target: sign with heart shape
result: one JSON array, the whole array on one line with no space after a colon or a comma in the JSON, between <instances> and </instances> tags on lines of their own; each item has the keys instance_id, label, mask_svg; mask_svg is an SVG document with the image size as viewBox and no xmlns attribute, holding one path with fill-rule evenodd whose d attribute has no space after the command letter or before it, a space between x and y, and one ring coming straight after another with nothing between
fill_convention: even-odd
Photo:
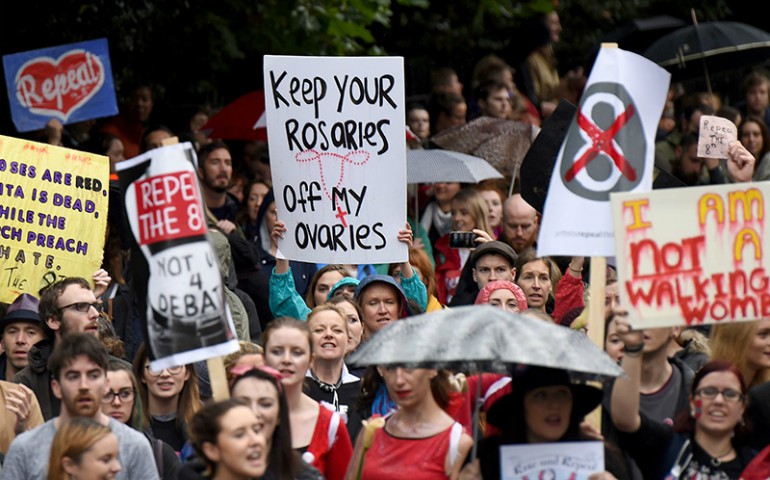
<instances>
[{"instance_id":1,"label":"sign with heart shape","mask_svg":"<svg viewBox=\"0 0 770 480\"><path fill-rule=\"evenodd\" d=\"M107 39L89 41L8 55L3 57L4 70L12 117L18 132L25 132L40 129L53 117L65 124L114 115L118 112L111 70Z\"/></svg>"}]
</instances>

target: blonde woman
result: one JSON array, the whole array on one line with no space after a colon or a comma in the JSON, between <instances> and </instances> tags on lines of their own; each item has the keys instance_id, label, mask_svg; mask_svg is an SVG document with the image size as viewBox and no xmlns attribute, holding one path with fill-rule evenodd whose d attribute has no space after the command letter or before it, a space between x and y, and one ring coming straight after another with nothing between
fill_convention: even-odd
<instances>
[{"instance_id":1,"label":"blonde woman","mask_svg":"<svg viewBox=\"0 0 770 480\"><path fill-rule=\"evenodd\" d=\"M59 427L52 443L47 478L51 480L89 479L102 480L113 480L121 470L121 465L118 458L118 440L115 434L107 427L94 420L83 417L76 417L62 423Z\"/></svg>"}]
</instances>

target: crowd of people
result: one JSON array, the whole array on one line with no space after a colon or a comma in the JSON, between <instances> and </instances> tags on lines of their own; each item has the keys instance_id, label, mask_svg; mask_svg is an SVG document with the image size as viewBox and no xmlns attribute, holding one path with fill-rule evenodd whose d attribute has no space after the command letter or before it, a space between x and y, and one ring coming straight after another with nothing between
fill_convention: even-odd
<instances>
[{"instance_id":1,"label":"crowd of people","mask_svg":"<svg viewBox=\"0 0 770 480\"><path fill-rule=\"evenodd\" d=\"M601 386L577 382L564 370L517 364L507 374L452 371L391 365L364 367L347 363L348 356L388 324L412 316L465 305L488 305L569 328L583 329L580 315L588 304L588 259L581 257L541 257L536 249L542 215L511 187L516 178L467 184L449 182L418 186L409 193L419 199L396 238L409 246L408 260L390 265L317 264L276 258L278 244L287 227L278 217L267 143L259 140L227 141L211 137L203 127L212 112L198 107L180 122L159 122L153 115L153 86L141 83L127 88L117 117L65 126L53 119L34 139L109 156L111 177L109 215L102 267L89 278L67 277L39 292L22 294L0 311L0 476L9 479L351 479L500 479L500 446L592 440L604 442L604 470L593 473L591 479L770 479L770 319L709 327L677 327L632 331L620 302L615 267L606 269L604 350L627 374ZM130 267L129 236L115 164L157 148L173 137L193 143L206 216L241 349L224 359L230 399L214 399L208 366L201 362L154 370L142 327ZM561 30L557 14L551 12L532 36L531 54L509 63L494 54L480 59L466 88L453 68L435 69L430 93L411 99L406 109L407 147L414 149L436 148L432 136L482 116L529 124L536 134L562 98L577 104L585 76L579 70L559 75L552 50ZM656 167L673 175L682 186L770 180L770 74L758 68L745 77L743 101L721 106L720 97L671 87L669 101L661 118L656 146ZM734 121L739 133L726 161L696 156L699 116L716 114ZM458 247L450 241L454 231L471 232L472 245ZM473 440L473 411L480 401L479 439ZM603 407L600 426L585 419L598 407Z\"/></svg>"}]
</instances>

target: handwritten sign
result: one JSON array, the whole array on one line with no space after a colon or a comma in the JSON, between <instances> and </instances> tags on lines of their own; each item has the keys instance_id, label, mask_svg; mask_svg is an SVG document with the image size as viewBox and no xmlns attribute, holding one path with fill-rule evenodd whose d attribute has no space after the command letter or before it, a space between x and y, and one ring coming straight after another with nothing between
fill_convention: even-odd
<instances>
[{"instance_id":1,"label":"handwritten sign","mask_svg":"<svg viewBox=\"0 0 770 480\"><path fill-rule=\"evenodd\" d=\"M698 157L728 159L727 151L730 142L737 140L737 128L735 124L728 119L716 116L702 115L700 118L700 125L697 152Z\"/></svg>"},{"instance_id":2,"label":"handwritten sign","mask_svg":"<svg viewBox=\"0 0 770 480\"><path fill-rule=\"evenodd\" d=\"M568 130L557 159L550 182L538 238L538 255L560 255L609 256L615 255L609 199L610 193L625 191L646 191L652 189L654 154L654 140L669 85L670 74L652 62L636 54L617 48L602 48L589 77L575 118Z\"/></svg>"},{"instance_id":3,"label":"handwritten sign","mask_svg":"<svg viewBox=\"0 0 770 480\"><path fill-rule=\"evenodd\" d=\"M66 276L78 276L90 279L102 262L108 205L108 189L109 161L107 157L4 136L0 136L0 302L10 302L23 292L37 296L39 290Z\"/></svg>"},{"instance_id":4,"label":"handwritten sign","mask_svg":"<svg viewBox=\"0 0 770 480\"><path fill-rule=\"evenodd\" d=\"M505 445L500 448L501 480L538 480L542 479L557 480L586 480L592 474L604 471L604 447L602 442L562 442L558 443L541 443L529 445Z\"/></svg>"},{"instance_id":5,"label":"handwritten sign","mask_svg":"<svg viewBox=\"0 0 770 480\"><path fill-rule=\"evenodd\" d=\"M613 194L611 200L616 233L618 281L622 304L628 308L630 321L635 328L721 323L770 317L770 264L764 252L770 238L765 220L770 194L770 183L746 183L717 186L693 187L659 190L647 193Z\"/></svg>"},{"instance_id":6,"label":"handwritten sign","mask_svg":"<svg viewBox=\"0 0 770 480\"><path fill-rule=\"evenodd\" d=\"M353 57L290 57L266 56L264 61L267 128L271 158L280 160L271 163L278 216L287 226L287 233L279 244L280 251L286 258L317 263L386 263L404 261L408 254L406 245L397 241L398 231L404 228L406 217L406 149L404 139L404 92L403 59L392 57L357 58Z\"/></svg>"},{"instance_id":7,"label":"handwritten sign","mask_svg":"<svg viewBox=\"0 0 770 480\"><path fill-rule=\"evenodd\" d=\"M214 250L208 238L208 231L198 181L192 161L196 155L190 142L158 148L116 165L124 192L127 218L132 234L131 264L137 298L142 308L143 322L153 359L151 366L156 370L200 361L230 353L238 349L234 325L225 301L222 279Z\"/></svg>"},{"instance_id":8,"label":"handwritten sign","mask_svg":"<svg viewBox=\"0 0 770 480\"><path fill-rule=\"evenodd\" d=\"M75 43L3 56L6 85L14 124L19 132L26 132L43 128L51 118L57 118L65 124L114 115L118 112L111 70L108 46L106 38L91 41Z\"/></svg>"}]
</instances>

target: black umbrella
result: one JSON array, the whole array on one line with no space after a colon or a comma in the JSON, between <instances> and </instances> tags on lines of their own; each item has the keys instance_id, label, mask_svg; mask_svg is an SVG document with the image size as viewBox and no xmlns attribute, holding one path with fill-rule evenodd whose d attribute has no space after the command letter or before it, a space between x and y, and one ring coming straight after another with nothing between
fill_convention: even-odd
<instances>
[{"instance_id":1,"label":"black umbrella","mask_svg":"<svg viewBox=\"0 0 770 480\"><path fill-rule=\"evenodd\" d=\"M640 53L643 51L664 34L668 33L686 25L683 20L667 15L662 15L646 18L634 19L629 21L613 31L600 38L600 43L617 43L619 48L629 51Z\"/></svg>"},{"instance_id":2,"label":"black umbrella","mask_svg":"<svg viewBox=\"0 0 770 480\"><path fill-rule=\"evenodd\" d=\"M711 73L718 73L747 67L765 62L770 56L770 33L755 27L739 22L716 21L696 24L683 27L663 36L644 51L643 56L672 72L672 81L678 81L706 77Z\"/></svg>"}]
</instances>

